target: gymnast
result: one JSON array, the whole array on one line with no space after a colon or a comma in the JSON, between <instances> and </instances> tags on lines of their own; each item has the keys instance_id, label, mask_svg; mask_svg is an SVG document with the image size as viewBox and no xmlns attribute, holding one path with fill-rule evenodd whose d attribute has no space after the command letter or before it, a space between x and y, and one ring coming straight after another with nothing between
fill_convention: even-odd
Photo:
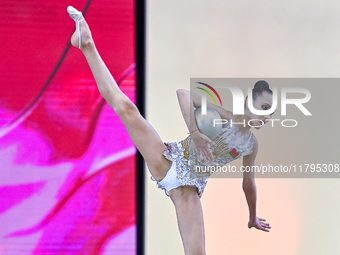
<instances>
[{"instance_id":1,"label":"gymnast","mask_svg":"<svg viewBox=\"0 0 340 255\"><path fill-rule=\"evenodd\" d=\"M94 76L100 93L118 115L125 125L132 140L144 159L151 174L151 179L157 182L159 188L164 189L167 196L169 196L175 206L178 224L184 248L185 254L190 255L206 254L205 249L205 240L202 209L200 200L210 174L193 171L195 165L212 163L224 165L235 159L243 157L243 166L254 166L258 148L258 141L250 130L253 126L258 130L270 119L271 115L261 116L253 114L248 107L248 100L245 101L245 115L234 115L232 112L208 102L207 106L217 111L222 119L231 120L238 123L250 121L251 125L240 126L230 125L231 121L224 125L221 132L213 141L199 130L194 120L193 109L201 106L201 97L186 90L178 89L177 94L182 114L188 128L189 136L183 141L171 143L164 143L153 127L143 118L135 105L120 89L96 49L89 27L82 14L70 5L67 10L72 19L76 22L76 29L71 38L71 44L82 51ZM256 208L257 192L253 172L244 172L242 186L249 209L249 215L248 228L254 228L268 232L271 227L264 219L257 217ZM256 110L268 110L272 104L272 93L267 82L259 80L255 85L252 92L253 105ZM230 153L233 148L234 154Z\"/></svg>"}]
</instances>

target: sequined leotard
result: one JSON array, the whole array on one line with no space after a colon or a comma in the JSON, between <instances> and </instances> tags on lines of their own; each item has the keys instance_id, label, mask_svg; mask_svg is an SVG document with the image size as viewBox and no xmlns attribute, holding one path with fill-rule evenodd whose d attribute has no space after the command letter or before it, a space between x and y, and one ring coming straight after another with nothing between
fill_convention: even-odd
<instances>
[{"instance_id":1,"label":"sequined leotard","mask_svg":"<svg viewBox=\"0 0 340 255\"><path fill-rule=\"evenodd\" d=\"M201 197L209 177L212 173L197 171L197 166L204 166L202 163L198 162L197 155L194 149L194 144L190 135L187 138L179 142L165 143L167 149L162 153L168 160L172 161L171 167L164 178L159 182L157 182L159 188L165 190L166 195L169 196L169 191L180 186L196 186L199 197ZM247 133L242 133L235 125L231 125L231 120L222 129L222 131L218 137L214 140L215 145L210 147L214 156L214 160L213 164L222 166L234 160L242 157L251 154L254 142L254 138L252 133L249 129ZM155 181L153 177L150 178ZM231 153L236 151L236 153Z\"/></svg>"}]
</instances>

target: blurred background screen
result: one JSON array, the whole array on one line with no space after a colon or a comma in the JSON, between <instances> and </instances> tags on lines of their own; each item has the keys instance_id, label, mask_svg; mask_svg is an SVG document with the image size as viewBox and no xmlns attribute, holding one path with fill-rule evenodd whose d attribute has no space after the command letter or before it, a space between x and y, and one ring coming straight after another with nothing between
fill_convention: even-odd
<instances>
[{"instance_id":1,"label":"blurred background screen","mask_svg":"<svg viewBox=\"0 0 340 255\"><path fill-rule=\"evenodd\" d=\"M131 0L108 1L62 0L58 1L46 0L23 1L1 0L0 5L0 44L2 48L0 69L0 254L136 254L136 150L125 128L117 115L104 100L99 93L93 76L83 55L79 49L70 46L69 40L75 28L75 23L69 16L66 9L69 4L83 12L90 27L99 52L122 90L136 103L135 48L135 2Z\"/></svg>"}]
</instances>

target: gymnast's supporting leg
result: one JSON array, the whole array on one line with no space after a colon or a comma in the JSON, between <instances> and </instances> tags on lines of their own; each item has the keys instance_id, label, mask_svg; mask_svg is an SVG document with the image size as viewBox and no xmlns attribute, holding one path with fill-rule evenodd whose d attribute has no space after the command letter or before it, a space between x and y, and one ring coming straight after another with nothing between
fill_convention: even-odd
<instances>
[{"instance_id":1,"label":"gymnast's supporting leg","mask_svg":"<svg viewBox=\"0 0 340 255\"><path fill-rule=\"evenodd\" d=\"M205 255L205 245L204 226L202 209L200 199L197 192L197 188L192 186L182 186L177 188L170 191L170 196L175 206L179 228L186 255Z\"/></svg>"}]
</instances>

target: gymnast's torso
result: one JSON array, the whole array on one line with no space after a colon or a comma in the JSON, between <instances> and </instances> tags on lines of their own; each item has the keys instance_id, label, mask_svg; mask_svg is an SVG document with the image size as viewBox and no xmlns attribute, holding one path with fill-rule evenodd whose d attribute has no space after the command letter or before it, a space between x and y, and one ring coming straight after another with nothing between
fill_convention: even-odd
<instances>
[{"instance_id":1,"label":"gymnast's torso","mask_svg":"<svg viewBox=\"0 0 340 255\"><path fill-rule=\"evenodd\" d=\"M207 171L207 169L213 169L208 166L223 166L234 160L242 157L251 154L255 140L256 139L251 131L247 130L245 133L241 132L238 128L229 121L222 129L221 133L214 139L215 145L209 145L210 148L214 157L214 162L208 165L198 161L198 159L194 143L190 135L185 139L179 142L165 143L167 149L162 153L168 160L172 161L171 167L165 177L159 182L157 182L159 188L164 189L167 196L171 190L180 186L196 186L198 194L201 197L209 177L212 173L211 171ZM152 176L151 180L155 180Z\"/></svg>"}]
</instances>

